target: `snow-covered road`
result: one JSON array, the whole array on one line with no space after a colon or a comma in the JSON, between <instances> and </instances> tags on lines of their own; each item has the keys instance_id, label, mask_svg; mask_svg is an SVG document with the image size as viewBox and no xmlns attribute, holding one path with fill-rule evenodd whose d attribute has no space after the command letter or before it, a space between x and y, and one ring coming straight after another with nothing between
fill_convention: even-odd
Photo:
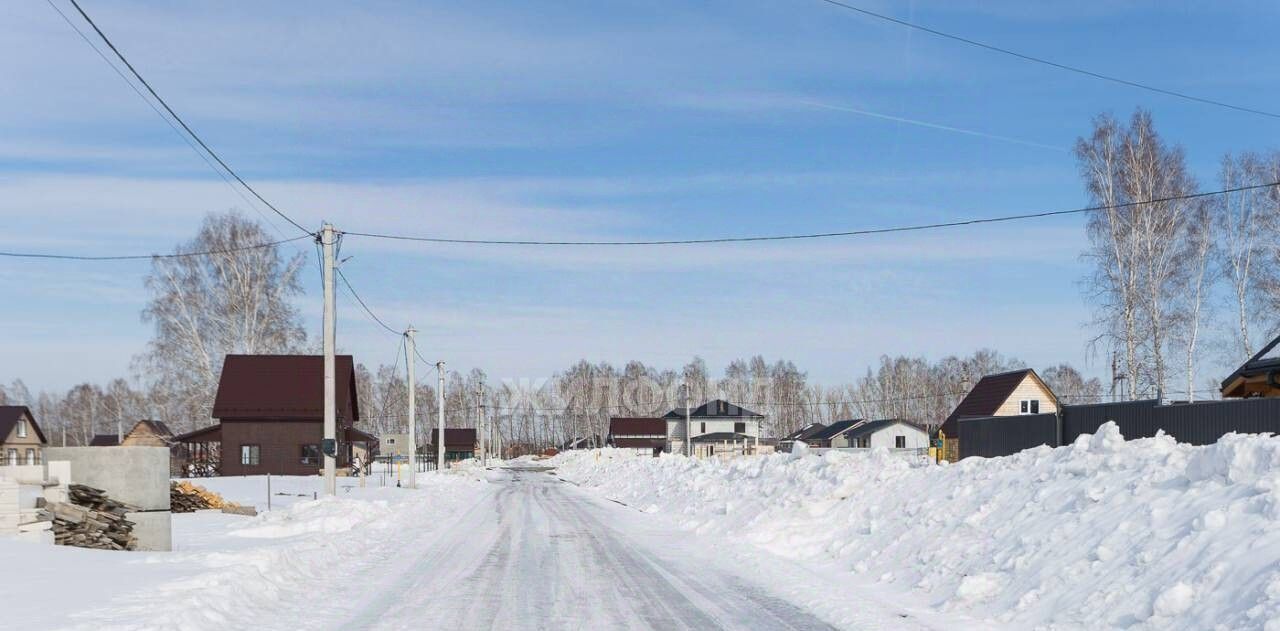
<instances>
[{"instance_id":1,"label":"snow-covered road","mask_svg":"<svg viewBox=\"0 0 1280 631\"><path fill-rule=\"evenodd\" d=\"M448 529L434 534L407 552L370 592L379 595L361 604L340 628L405 629L427 622L453 629L831 629L830 625L768 591L755 581L734 572L732 560L748 550L710 549L682 533L663 530L652 519L620 505L601 500L543 472L515 469L490 473L491 488Z\"/></svg>"}]
</instances>

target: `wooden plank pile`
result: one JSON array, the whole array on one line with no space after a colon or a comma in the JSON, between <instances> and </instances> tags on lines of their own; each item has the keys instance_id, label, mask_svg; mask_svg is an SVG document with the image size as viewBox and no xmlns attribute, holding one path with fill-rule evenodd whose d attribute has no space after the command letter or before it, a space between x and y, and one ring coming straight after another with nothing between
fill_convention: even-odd
<instances>
[{"instance_id":1,"label":"wooden plank pile","mask_svg":"<svg viewBox=\"0 0 1280 631\"><path fill-rule=\"evenodd\" d=\"M139 511L136 507L110 499L102 490L82 485L73 484L68 487L69 502L50 503L45 506L45 511L53 523L52 527L55 544L87 548L117 550L134 550L138 540L131 534L134 523L125 519L125 513Z\"/></svg>"},{"instance_id":2,"label":"wooden plank pile","mask_svg":"<svg viewBox=\"0 0 1280 631\"><path fill-rule=\"evenodd\" d=\"M235 504L227 501L218 494L186 481L180 482L171 482L171 490L170 501L171 511L175 513L185 513L208 509L217 509L240 508Z\"/></svg>"}]
</instances>

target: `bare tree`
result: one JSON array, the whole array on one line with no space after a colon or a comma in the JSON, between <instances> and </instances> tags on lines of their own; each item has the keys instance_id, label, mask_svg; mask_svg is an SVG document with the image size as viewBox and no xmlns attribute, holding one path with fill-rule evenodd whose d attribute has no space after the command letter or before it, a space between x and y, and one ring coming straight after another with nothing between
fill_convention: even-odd
<instances>
[{"instance_id":1,"label":"bare tree","mask_svg":"<svg viewBox=\"0 0 1280 631\"><path fill-rule=\"evenodd\" d=\"M243 250L244 246L270 242L262 226L233 211L207 215L195 239L174 249L176 254L206 251L223 251L212 255L154 259L145 285L153 294L142 318L154 326L154 337L138 363L166 408L166 415L181 428L189 428L208 415L225 354L236 353L295 353L305 346L306 335L293 299L302 292L299 276L303 261L301 254L286 260L275 245Z\"/></svg>"},{"instance_id":2,"label":"bare tree","mask_svg":"<svg viewBox=\"0 0 1280 631\"><path fill-rule=\"evenodd\" d=\"M1149 112L1137 110L1126 127L1105 115L1095 120L1092 137L1078 140L1076 151L1086 189L1094 203L1105 208L1090 214L1087 228L1091 246L1084 256L1095 263L1090 286L1096 297L1096 322L1102 326L1102 338L1123 349L1129 396L1152 389L1162 394L1170 374L1166 357L1176 321L1181 317L1176 304L1179 275L1185 270L1179 255L1185 254L1196 202L1177 198L1196 192L1196 183L1187 170L1181 148L1167 146L1156 131Z\"/></svg>"}]
</instances>

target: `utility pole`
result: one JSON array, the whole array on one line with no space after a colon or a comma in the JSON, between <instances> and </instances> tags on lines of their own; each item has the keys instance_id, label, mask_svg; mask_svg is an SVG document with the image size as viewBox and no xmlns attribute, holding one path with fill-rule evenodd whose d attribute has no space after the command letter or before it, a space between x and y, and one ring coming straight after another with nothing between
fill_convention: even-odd
<instances>
[{"instance_id":1,"label":"utility pole","mask_svg":"<svg viewBox=\"0 0 1280 631\"><path fill-rule=\"evenodd\" d=\"M689 387L687 382L683 384L683 393L685 412L685 450L687 456L692 457L693 453L691 431L691 414L689 398Z\"/></svg>"},{"instance_id":2,"label":"utility pole","mask_svg":"<svg viewBox=\"0 0 1280 631\"><path fill-rule=\"evenodd\" d=\"M416 380L415 375L416 353L415 330L411 324L404 334L406 338L406 358L408 385L408 432L410 448L408 457L409 471L409 488L416 488L416 452L417 448L416 433Z\"/></svg>"},{"instance_id":3,"label":"utility pole","mask_svg":"<svg viewBox=\"0 0 1280 631\"><path fill-rule=\"evenodd\" d=\"M477 429L482 467L487 467L487 457L485 427L484 408L483 397L484 391L482 382L477 385Z\"/></svg>"},{"instance_id":4,"label":"utility pole","mask_svg":"<svg viewBox=\"0 0 1280 631\"><path fill-rule=\"evenodd\" d=\"M437 471L442 473L444 471L446 450L445 445L445 416L444 407L445 403L444 392L445 381L444 376L444 369L445 363L439 360L436 364L438 372L437 405L438 405L438 429L437 452Z\"/></svg>"},{"instance_id":5,"label":"utility pole","mask_svg":"<svg viewBox=\"0 0 1280 631\"><path fill-rule=\"evenodd\" d=\"M337 451L336 428L335 325L335 255L334 250L336 233L332 225L326 222L322 226L320 237L323 256L323 367L324 371L323 392L323 436L326 449L322 448L324 464L325 493L329 495L336 495L336 455Z\"/></svg>"}]
</instances>

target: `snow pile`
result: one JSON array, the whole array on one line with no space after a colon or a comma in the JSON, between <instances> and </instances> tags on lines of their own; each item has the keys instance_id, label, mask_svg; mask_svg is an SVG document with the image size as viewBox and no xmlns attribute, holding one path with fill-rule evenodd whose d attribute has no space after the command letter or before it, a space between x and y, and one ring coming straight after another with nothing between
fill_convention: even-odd
<instances>
[{"instance_id":1,"label":"snow pile","mask_svg":"<svg viewBox=\"0 0 1280 631\"><path fill-rule=\"evenodd\" d=\"M780 454L756 458L694 461L682 457L638 458L609 450L564 453L553 460L560 476L644 511L665 515L687 530L725 532L787 557L838 564L866 581L904 590L941 612L958 611L1009 628L1280 629L1280 438L1230 435L1210 447L1190 447L1164 436L1127 442L1110 423L1093 436L1082 436L1069 447L1033 449L1008 458L967 460L951 466L915 466L882 450L869 453Z\"/></svg>"},{"instance_id":2,"label":"snow pile","mask_svg":"<svg viewBox=\"0 0 1280 631\"><path fill-rule=\"evenodd\" d=\"M334 497L326 497L319 500L300 502L283 511L273 511L258 515L248 524L229 533L234 536L254 538L279 538L314 532L329 533L346 532L358 526L386 518L392 512L386 501L372 501L356 500Z\"/></svg>"},{"instance_id":3,"label":"snow pile","mask_svg":"<svg viewBox=\"0 0 1280 631\"><path fill-rule=\"evenodd\" d=\"M196 553L159 553L126 559L118 571L122 581L135 574L139 579L156 574L146 566L171 566L184 569L183 576L120 598L106 606L74 615L85 629L140 628L205 629L262 626L269 628L315 628L320 626L330 599L338 599L362 573L383 570L367 565L374 559L398 558L413 548L395 533L425 536L444 526L461 511L472 505L486 484L463 476L419 475L419 489L352 488L342 496L307 499L248 520L241 518L222 521L224 544ZM264 617L264 612L278 612L282 617Z\"/></svg>"}]
</instances>

